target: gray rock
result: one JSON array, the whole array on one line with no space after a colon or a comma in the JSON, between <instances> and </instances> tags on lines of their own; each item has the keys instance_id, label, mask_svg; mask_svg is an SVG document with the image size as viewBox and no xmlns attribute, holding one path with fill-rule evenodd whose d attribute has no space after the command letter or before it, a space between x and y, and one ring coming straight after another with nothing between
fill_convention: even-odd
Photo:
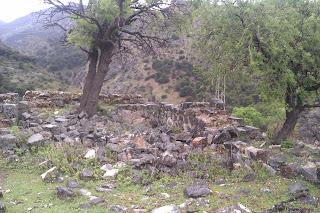
<instances>
[{"instance_id":1,"label":"gray rock","mask_svg":"<svg viewBox=\"0 0 320 213\"><path fill-rule=\"evenodd\" d=\"M1 135L0 138L0 148L10 148L15 147L18 141L16 137L14 135L10 134L5 134L7 135Z\"/></svg>"},{"instance_id":2,"label":"gray rock","mask_svg":"<svg viewBox=\"0 0 320 213\"><path fill-rule=\"evenodd\" d=\"M10 129L8 128L0 128L0 135L5 135L10 134Z\"/></svg>"},{"instance_id":3,"label":"gray rock","mask_svg":"<svg viewBox=\"0 0 320 213\"><path fill-rule=\"evenodd\" d=\"M90 204L92 205L96 205L104 202L104 199L103 199L99 197L91 197L90 200Z\"/></svg>"},{"instance_id":4,"label":"gray rock","mask_svg":"<svg viewBox=\"0 0 320 213\"><path fill-rule=\"evenodd\" d=\"M256 178L256 174L255 173L251 173L243 177L242 181L245 182L251 182L255 180Z\"/></svg>"},{"instance_id":5,"label":"gray rock","mask_svg":"<svg viewBox=\"0 0 320 213\"><path fill-rule=\"evenodd\" d=\"M82 111L78 116L79 119L81 119L88 116L87 115L86 113Z\"/></svg>"},{"instance_id":6,"label":"gray rock","mask_svg":"<svg viewBox=\"0 0 320 213\"><path fill-rule=\"evenodd\" d=\"M21 116L23 120L27 120L32 117L32 115L26 112L25 112L21 114Z\"/></svg>"},{"instance_id":7,"label":"gray rock","mask_svg":"<svg viewBox=\"0 0 320 213\"><path fill-rule=\"evenodd\" d=\"M127 207L119 205L115 205L113 206L109 209L111 213L112 212L125 212L129 209Z\"/></svg>"},{"instance_id":8,"label":"gray rock","mask_svg":"<svg viewBox=\"0 0 320 213\"><path fill-rule=\"evenodd\" d=\"M57 191L58 198L63 199L63 200L70 199L76 196L76 194L72 189L65 187L56 187L56 191Z\"/></svg>"},{"instance_id":9,"label":"gray rock","mask_svg":"<svg viewBox=\"0 0 320 213\"><path fill-rule=\"evenodd\" d=\"M0 202L0 213L5 213L6 212L6 208L5 204L1 201Z\"/></svg>"},{"instance_id":10,"label":"gray rock","mask_svg":"<svg viewBox=\"0 0 320 213\"><path fill-rule=\"evenodd\" d=\"M114 152L119 153L122 151L121 147L119 145L111 143L108 143L106 146L107 148Z\"/></svg>"},{"instance_id":11,"label":"gray rock","mask_svg":"<svg viewBox=\"0 0 320 213\"><path fill-rule=\"evenodd\" d=\"M103 184L99 187L96 188L96 191L101 192L109 192L113 190L115 187L116 189L116 184L110 183L105 183Z\"/></svg>"},{"instance_id":12,"label":"gray rock","mask_svg":"<svg viewBox=\"0 0 320 213\"><path fill-rule=\"evenodd\" d=\"M317 174L317 166L313 163L309 162L308 164L302 167L301 168L300 173L301 171L301 174L306 180L316 184L318 184L320 183L319 174Z\"/></svg>"},{"instance_id":13,"label":"gray rock","mask_svg":"<svg viewBox=\"0 0 320 213\"><path fill-rule=\"evenodd\" d=\"M294 198L298 198L307 196L309 194L309 190L306 186L306 185L300 182L296 182L298 183L295 183L289 186L288 189L289 194Z\"/></svg>"},{"instance_id":14,"label":"gray rock","mask_svg":"<svg viewBox=\"0 0 320 213\"><path fill-rule=\"evenodd\" d=\"M178 206L174 205L168 205L166 206L165 206L158 208L152 210L152 213L180 213L180 210Z\"/></svg>"},{"instance_id":15,"label":"gray rock","mask_svg":"<svg viewBox=\"0 0 320 213\"><path fill-rule=\"evenodd\" d=\"M287 165L283 166L280 168L280 172L283 177L290 178L295 178L299 173L299 169L300 169L298 164L296 163L290 163Z\"/></svg>"},{"instance_id":16,"label":"gray rock","mask_svg":"<svg viewBox=\"0 0 320 213\"><path fill-rule=\"evenodd\" d=\"M40 145L44 142L44 138L43 135L42 135L39 133L35 134L34 134L30 137L28 139L27 143L30 145Z\"/></svg>"},{"instance_id":17,"label":"gray rock","mask_svg":"<svg viewBox=\"0 0 320 213\"><path fill-rule=\"evenodd\" d=\"M270 176L275 176L276 174L276 170L272 168L272 167L267 164L263 163L263 168L267 171Z\"/></svg>"},{"instance_id":18,"label":"gray rock","mask_svg":"<svg viewBox=\"0 0 320 213\"><path fill-rule=\"evenodd\" d=\"M170 136L166 135L168 134L162 133L161 132L160 137L162 141L162 142L166 144L166 143L170 143Z\"/></svg>"},{"instance_id":19,"label":"gray rock","mask_svg":"<svg viewBox=\"0 0 320 213\"><path fill-rule=\"evenodd\" d=\"M68 121L69 120L64 117L59 117L54 120L59 123L64 123Z\"/></svg>"},{"instance_id":20,"label":"gray rock","mask_svg":"<svg viewBox=\"0 0 320 213\"><path fill-rule=\"evenodd\" d=\"M195 182L187 187L186 188L184 191L185 196L189 198L197 198L206 196L212 194L212 191L208 188L207 184L202 181L195 181Z\"/></svg>"},{"instance_id":21,"label":"gray rock","mask_svg":"<svg viewBox=\"0 0 320 213\"><path fill-rule=\"evenodd\" d=\"M18 105L16 104L3 104L2 107L2 111L5 117L9 119L14 118L16 118L18 115Z\"/></svg>"},{"instance_id":22,"label":"gray rock","mask_svg":"<svg viewBox=\"0 0 320 213\"><path fill-rule=\"evenodd\" d=\"M77 180L73 179L75 180L68 180L67 185L68 188L72 188L73 189L78 187L79 186L79 182L78 184Z\"/></svg>"},{"instance_id":23,"label":"gray rock","mask_svg":"<svg viewBox=\"0 0 320 213\"><path fill-rule=\"evenodd\" d=\"M224 130L222 132L214 136L212 142L215 144L221 144L225 142L226 142L231 139L231 136L228 131Z\"/></svg>"},{"instance_id":24,"label":"gray rock","mask_svg":"<svg viewBox=\"0 0 320 213\"><path fill-rule=\"evenodd\" d=\"M281 154L276 154L278 155L271 156L268 161L268 164L275 169L278 169L283 166L287 165L287 159L285 155Z\"/></svg>"},{"instance_id":25,"label":"gray rock","mask_svg":"<svg viewBox=\"0 0 320 213\"><path fill-rule=\"evenodd\" d=\"M94 172L92 170L88 169L83 169L80 173L80 179L86 181L92 180L94 177Z\"/></svg>"},{"instance_id":26,"label":"gray rock","mask_svg":"<svg viewBox=\"0 0 320 213\"><path fill-rule=\"evenodd\" d=\"M89 203L85 203L83 204L82 204L78 207L81 209L82 209L86 210L91 208L93 206Z\"/></svg>"},{"instance_id":27,"label":"gray rock","mask_svg":"<svg viewBox=\"0 0 320 213\"><path fill-rule=\"evenodd\" d=\"M248 208L243 205L239 203L240 204L238 204L234 206L227 207L219 209L213 212L220 213L251 213L252 211L248 209Z\"/></svg>"}]
</instances>

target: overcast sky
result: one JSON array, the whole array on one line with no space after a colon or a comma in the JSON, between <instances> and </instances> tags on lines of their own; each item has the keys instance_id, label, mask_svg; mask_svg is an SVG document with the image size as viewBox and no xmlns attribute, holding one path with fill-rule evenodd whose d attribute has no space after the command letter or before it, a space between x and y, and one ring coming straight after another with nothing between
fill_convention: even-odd
<instances>
[{"instance_id":1,"label":"overcast sky","mask_svg":"<svg viewBox=\"0 0 320 213\"><path fill-rule=\"evenodd\" d=\"M43 0L0 0L0 20L7 22L10 22L17 18L21 17L48 7L48 6L43 3L42 4ZM68 2L73 1L77 2L79 0L64 0L64 2Z\"/></svg>"}]
</instances>

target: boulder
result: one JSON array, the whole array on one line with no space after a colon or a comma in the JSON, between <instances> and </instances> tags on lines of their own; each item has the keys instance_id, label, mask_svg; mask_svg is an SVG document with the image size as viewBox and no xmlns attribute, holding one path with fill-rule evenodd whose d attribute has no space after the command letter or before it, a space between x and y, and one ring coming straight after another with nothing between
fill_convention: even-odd
<instances>
[{"instance_id":1,"label":"boulder","mask_svg":"<svg viewBox=\"0 0 320 213\"><path fill-rule=\"evenodd\" d=\"M96 205L104 202L104 199L100 198L101 197L91 196L90 199L90 204L92 205Z\"/></svg>"},{"instance_id":2,"label":"boulder","mask_svg":"<svg viewBox=\"0 0 320 213\"><path fill-rule=\"evenodd\" d=\"M251 213L252 211L243 205L239 203L236 205L232 206L219 209L213 212L218 213Z\"/></svg>"},{"instance_id":3,"label":"boulder","mask_svg":"<svg viewBox=\"0 0 320 213\"><path fill-rule=\"evenodd\" d=\"M37 134L33 134L32 136L28 138L27 143L30 145L35 146L33 145L37 146L41 145L44 141L44 138L42 134L38 133Z\"/></svg>"},{"instance_id":4,"label":"boulder","mask_svg":"<svg viewBox=\"0 0 320 213\"><path fill-rule=\"evenodd\" d=\"M288 191L291 197L295 198L296 199L298 198L307 196L309 194L309 190L306 186L306 185L300 182L298 182L293 184L288 187Z\"/></svg>"},{"instance_id":5,"label":"boulder","mask_svg":"<svg viewBox=\"0 0 320 213\"><path fill-rule=\"evenodd\" d=\"M180 213L180 210L178 206L174 205L166 205L168 206L163 206L152 210L151 212L154 213Z\"/></svg>"},{"instance_id":6,"label":"boulder","mask_svg":"<svg viewBox=\"0 0 320 213\"><path fill-rule=\"evenodd\" d=\"M213 193L212 192L206 183L202 181L195 181L194 183L186 187L184 191L185 196L189 198L197 198L207 196Z\"/></svg>"},{"instance_id":7,"label":"boulder","mask_svg":"<svg viewBox=\"0 0 320 213\"><path fill-rule=\"evenodd\" d=\"M58 198L63 199L63 200L70 199L76 196L76 194L72 189L65 187L56 187L56 191L57 191Z\"/></svg>"},{"instance_id":8,"label":"boulder","mask_svg":"<svg viewBox=\"0 0 320 213\"><path fill-rule=\"evenodd\" d=\"M299 165L296 163L290 163L287 165L283 166L280 168L280 172L283 177L290 178L296 178L294 177L298 176L299 172Z\"/></svg>"},{"instance_id":9,"label":"boulder","mask_svg":"<svg viewBox=\"0 0 320 213\"><path fill-rule=\"evenodd\" d=\"M279 154L271 156L268 160L268 164L272 167L276 169L280 169L280 167L287 165L287 157L285 155L281 154Z\"/></svg>"},{"instance_id":10,"label":"boulder","mask_svg":"<svg viewBox=\"0 0 320 213\"><path fill-rule=\"evenodd\" d=\"M228 131L224 130L218 134L214 136L212 142L215 144L223 144L225 142L229 141L231 138L231 136Z\"/></svg>"},{"instance_id":11,"label":"boulder","mask_svg":"<svg viewBox=\"0 0 320 213\"><path fill-rule=\"evenodd\" d=\"M84 158L89 159L94 159L96 157L96 153L95 149L91 149L89 150L88 150L84 157Z\"/></svg>"},{"instance_id":12,"label":"boulder","mask_svg":"<svg viewBox=\"0 0 320 213\"><path fill-rule=\"evenodd\" d=\"M18 114L18 105L16 104L3 104L2 107L2 111L5 117L9 119L13 118L17 118Z\"/></svg>"},{"instance_id":13,"label":"boulder","mask_svg":"<svg viewBox=\"0 0 320 213\"><path fill-rule=\"evenodd\" d=\"M301 174L306 180L316 184L319 184L320 182L319 171L319 167L318 169L315 163L309 162L309 163L302 167L301 166L300 172Z\"/></svg>"},{"instance_id":14,"label":"boulder","mask_svg":"<svg viewBox=\"0 0 320 213\"><path fill-rule=\"evenodd\" d=\"M0 148L10 148L15 147L18 141L16 137L14 135L10 134L5 134L7 135L0 135Z\"/></svg>"},{"instance_id":15,"label":"boulder","mask_svg":"<svg viewBox=\"0 0 320 213\"><path fill-rule=\"evenodd\" d=\"M127 212L128 208L124 206L119 205L116 205L112 206L109 210L109 212Z\"/></svg>"},{"instance_id":16,"label":"boulder","mask_svg":"<svg viewBox=\"0 0 320 213\"><path fill-rule=\"evenodd\" d=\"M78 181L74 179L75 180L68 180L67 185L67 187L73 189L78 187L79 185Z\"/></svg>"},{"instance_id":17,"label":"boulder","mask_svg":"<svg viewBox=\"0 0 320 213\"><path fill-rule=\"evenodd\" d=\"M23 120L27 120L31 118L33 116L27 112L25 112L21 114L22 121Z\"/></svg>"},{"instance_id":18,"label":"boulder","mask_svg":"<svg viewBox=\"0 0 320 213\"><path fill-rule=\"evenodd\" d=\"M113 177L114 177L118 174L119 170L117 169L107 169L109 170L105 170L105 172L103 176L104 178Z\"/></svg>"},{"instance_id":19,"label":"boulder","mask_svg":"<svg viewBox=\"0 0 320 213\"><path fill-rule=\"evenodd\" d=\"M5 135L10 134L10 129L8 128L0 128L0 135Z\"/></svg>"},{"instance_id":20,"label":"boulder","mask_svg":"<svg viewBox=\"0 0 320 213\"><path fill-rule=\"evenodd\" d=\"M206 145L206 141L207 141L205 137L197 137L193 139L192 142L192 146L195 147L204 147Z\"/></svg>"},{"instance_id":21,"label":"boulder","mask_svg":"<svg viewBox=\"0 0 320 213\"><path fill-rule=\"evenodd\" d=\"M266 150L253 147L254 146L250 146L245 149L245 151L250 158L254 160L259 160L266 161L268 156L268 152Z\"/></svg>"},{"instance_id":22,"label":"boulder","mask_svg":"<svg viewBox=\"0 0 320 213\"><path fill-rule=\"evenodd\" d=\"M81 180L88 181L94 179L94 172L92 170L88 169L83 169L80 173L79 175Z\"/></svg>"},{"instance_id":23,"label":"boulder","mask_svg":"<svg viewBox=\"0 0 320 213\"><path fill-rule=\"evenodd\" d=\"M270 176L275 176L276 174L276 170L271 167L270 165L263 163L263 168L267 171Z\"/></svg>"}]
</instances>

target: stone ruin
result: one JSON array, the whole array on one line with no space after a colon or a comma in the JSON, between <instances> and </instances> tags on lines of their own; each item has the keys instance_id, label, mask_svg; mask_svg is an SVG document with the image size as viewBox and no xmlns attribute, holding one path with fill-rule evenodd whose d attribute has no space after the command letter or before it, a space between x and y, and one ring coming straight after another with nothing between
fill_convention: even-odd
<instances>
[{"instance_id":1,"label":"stone ruin","mask_svg":"<svg viewBox=\"0 0 320 213\"><path fill-rule=\"evenodd\" d=\"M112 111L107 116L97 115L89 118L83 113L69 112L63 115L53 115L47 118L41 118L38 114L38 109L51 108L62 108L66 105L75 105L79 104L80 93L29 91L20 101L17 94L10 93L0 95L0 128L0 147L6 157L10 160L14 160L18 158L14 152L14 147L19 145L18 140L7 127L18 122L24 135L28 136L27 143L22 145L26 148L46 144L68 144L72 146L81 144L91 149L98 157L101 162L105 162L104 151L105 146L117 155L118 161L130 164L137 168L156 168L161 171L172 173L176 172L180 169L188 170L188 158L190 154L212 149L213 150L222 149L226 153L217 157L230 161L236 165L248 168L251 161L262 161L265 168L272 174L290 170L292 175L302 174L305 178L315 183L319 183L317 166L314 162L299 166L283 162L282 157L270 156L270 149L256 148L252 142L256 140L263 140L263 136L258 128L244 125L241 119L230 116L216 104L207 102L188 102L175 105L164 103L146 103L141 96L131 95L101 95L100 99L101 103L112 106Z\"/></svg>"}]
</instances>

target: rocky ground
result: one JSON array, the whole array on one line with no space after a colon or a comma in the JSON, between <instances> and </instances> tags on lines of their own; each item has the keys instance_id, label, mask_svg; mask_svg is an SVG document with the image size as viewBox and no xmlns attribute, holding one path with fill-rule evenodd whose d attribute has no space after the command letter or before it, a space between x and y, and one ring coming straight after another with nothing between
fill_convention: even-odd
<instances>
[{"instance_id":1,"label":"rocky ground","mask_svg":"<svg viewBox=\"0 0 320 213\"><path fill-rule=\"evenodd\" d=\"M2 153L0 160L0 212L77 212L81 211L94 212L152 212L156 213L177 212L319 212L320 154L319 147L301 142L287 142L281 146L269 146L263 133L253 127L243 125L241 120L227 115L214 103L187 103L177 106L165 104L145 103L139 98L119 96L104 97L105 102L99 103L99 114L89 119L84 113L76 113L77 96L63 93L47 93L36 92L27 94L23 101L18 101L14 94L0 95L2 119L0 123L0 146Z\"/></svg>"}]
</instances>

